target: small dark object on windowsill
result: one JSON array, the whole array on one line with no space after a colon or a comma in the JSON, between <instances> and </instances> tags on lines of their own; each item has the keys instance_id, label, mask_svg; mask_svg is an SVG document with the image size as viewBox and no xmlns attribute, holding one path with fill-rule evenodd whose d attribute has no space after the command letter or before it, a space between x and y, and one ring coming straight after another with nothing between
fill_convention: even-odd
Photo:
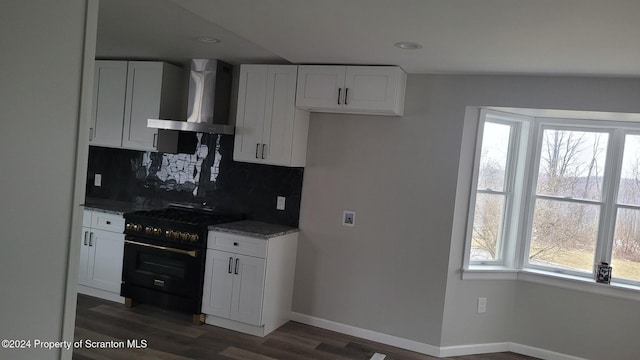
<instances>
[{"instance_id":1,"label":"small dark object on windowsill","mask_svg":"<svg viewBox=\"0 0 640 360\"><path fill-rule=\"evenodd\" d=\"M597 283L599 283L610 284L612 269L612 268L609 264L605 262L601 262L596 265L595 279Z\"/></svg>"}]
</instances>

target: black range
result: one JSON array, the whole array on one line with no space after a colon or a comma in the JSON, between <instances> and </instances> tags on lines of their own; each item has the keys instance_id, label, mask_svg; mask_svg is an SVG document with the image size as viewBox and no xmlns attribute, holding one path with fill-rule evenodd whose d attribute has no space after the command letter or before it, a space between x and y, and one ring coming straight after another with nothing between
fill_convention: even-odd
<instances>
[{"instance_id":1,"label":"black range","mask_svg":"<svg viewBox=\"0 0 640 360\"><path fill-rule=\"evenodd\" d=\"M202 323L201 308L208 226L242 220L241 216L218 213L210 210L173 205L165 209L129 212L124 214L125 224L125 242L121 294L125 299L127 306L132 306L136 303L146 303L193 314L194 323Z\"/></svg>"}]
</instances>

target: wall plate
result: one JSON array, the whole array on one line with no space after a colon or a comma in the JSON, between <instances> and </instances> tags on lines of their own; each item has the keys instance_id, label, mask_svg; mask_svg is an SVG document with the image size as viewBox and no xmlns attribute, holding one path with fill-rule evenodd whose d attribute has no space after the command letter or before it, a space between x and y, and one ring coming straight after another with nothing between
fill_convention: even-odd
<instances>
[{"instance_id":1,"label":"wall plate","mask_svg":"<svg viewBox=\"0 0 640 360\"><path fill-rule=\"evenodd\" d=\"M342 225L345 226L354 227L355 225L355 221L356 215L355 211L345 210L343 211L342 220Z\"/></svg>"}]
</instances>

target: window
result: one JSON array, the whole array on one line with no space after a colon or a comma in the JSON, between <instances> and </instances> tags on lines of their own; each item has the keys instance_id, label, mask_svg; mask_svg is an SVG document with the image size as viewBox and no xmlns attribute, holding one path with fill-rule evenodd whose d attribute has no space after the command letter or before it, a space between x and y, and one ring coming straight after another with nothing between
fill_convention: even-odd
<instances>
[{"instance_id":1,"label":"window","mask_svg":"<svg viewBox=\"0 0 640 360\"><path fill-rule=\"evenodd\" d=\"M640 123L607 119L602 120L553 117L533 117L483 109L480 114L467 228L467 240L464 269L469 270L528 270L593 279L594 266L601 261L613 265L612 278L617 282L640 287Z\"/></svg>"},{"instance_id":2,"label":"window","mask_svg":"<svg viewBox=\"0 0 640 360\"><path fill-rule=\"evenodd\" d=\"M485 121L479 163L477 186L471 243L471 259L478 262L490 263L502 263L503 255L503 235L506 205L509 201L511 193L511 185L509 181L509 156L512 146L513 124Z\"/></svg>"}]
</instances>

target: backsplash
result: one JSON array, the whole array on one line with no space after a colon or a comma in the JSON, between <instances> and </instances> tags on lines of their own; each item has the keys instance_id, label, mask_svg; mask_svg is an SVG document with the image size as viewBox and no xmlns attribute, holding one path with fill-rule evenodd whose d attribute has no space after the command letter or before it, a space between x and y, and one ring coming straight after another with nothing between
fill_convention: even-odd
<instances>
[{"instance_id":1,"label":"backsplash","mask_svg":"<svg viewBox=\"0 0 640 360\"><path fill-rule=\"evenodd\" d=\"M242 214L248 219L298 227L303 174L304 169L237 162L233 161L233 135L221 135L198 134L199 143L194 154L173 154L98 147L90 146L89 153L86 193L87 198L107 199L133 203L154 202L160 201L199 204L206 204L219 210ZM286 196L286 210L276 210L276 196ZM101 174L101 186L94 186L95 174Z\"/></svg>"}]
</instances>

